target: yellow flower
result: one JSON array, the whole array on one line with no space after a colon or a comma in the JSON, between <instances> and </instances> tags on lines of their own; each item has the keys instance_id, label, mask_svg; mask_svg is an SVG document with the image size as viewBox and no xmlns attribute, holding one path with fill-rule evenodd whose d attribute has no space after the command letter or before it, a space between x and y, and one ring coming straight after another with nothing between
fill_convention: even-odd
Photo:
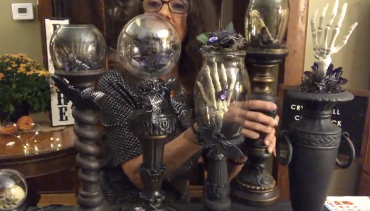
<instances>
[{"instance_id":1,"label":"yellow flower","mask_svg":"<svg viewBox=\"0 0 370 211\"><path fill-rule=\"evenodd\" d=\"M0 81L3 77L4 79L4 74L2 73L0 73Z\"/></svg>"},{"instance_id":2,"label":"yellow flower","mask_svg":"<svg viewBox=\"0 0 370 211\"><path fill-rule=\"evenodd\" d=\"M35 71L33 70L30 71L25 74L27 75L31 75L35 73Z\"/></svg>"},{"instance_id":3,"label":"yellow flower","mask_svg":"<svg viewBox=\"0 0 370 211\"><path fill-rule=\"evenodd\" d=\"M12 67L7 67L7 70L12 70Z\"/></svg>"},{"instance_id":4,"label":"yellow flower","mask_svg":"<svg viewBox=\"0 0 370 211\"><path fill-rule=\"evenodd\" d=\"M20 67L17 72L20 73L25 73L26 71L27 70L23 67Z\"/></svg>"},{"instance_id":5,"label":"yellow flower","mask_svg":"<svg viewBox=\"0 0 370 211\"><path fill-rule=\"evenodd\" d=\"M36 71L37 74L38 72L38 76L46 76L46 77L50 75L50 73L49 72L45 70L40 70L42 71Z\"/></svg>"},{"instance_id":6,"label":"yellow flower","mask_svg":"<svg viewBox=\"0 0 370 211\"><path fill-rule=\"evenodd\" d=\"M51 84L52 89L56 91L59 91L58 87L57 87L53 84Z\"/></svg>"}]
</instances>

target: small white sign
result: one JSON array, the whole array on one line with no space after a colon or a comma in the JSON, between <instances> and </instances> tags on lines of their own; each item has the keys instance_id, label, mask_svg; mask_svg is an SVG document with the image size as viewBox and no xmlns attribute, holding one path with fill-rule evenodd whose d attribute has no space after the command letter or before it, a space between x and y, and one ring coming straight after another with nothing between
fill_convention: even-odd
<instances>
[{"instance_id":1,"label":"small white sign","mask_svg":"<svg viewBox=\"0 0 370 211\"><path fill-rule=\"evenodd\" d=\"M19 3L17 4L12 4L12 11L13 19L16 20L33 20L34 18L33 4L31 3Z\"/></svg>"},{"instance_id":2,"label":"small white sign","mask_svg":"<svg viewBox=\"0 0 370 211\"><path fill-rule=\"evenodd\" d=\"M58 91L51 94L51 126L61 126L70 125L74 124L74 119L72 116L72 102L67 99L61 92ZM55 70L51 60L50 51L50 43L53 32L58 28L58 25L69 24L69 19L45 19L46 47L47 53L48 69L51 74L54 74Z\"/></svg>"}]
</instances>

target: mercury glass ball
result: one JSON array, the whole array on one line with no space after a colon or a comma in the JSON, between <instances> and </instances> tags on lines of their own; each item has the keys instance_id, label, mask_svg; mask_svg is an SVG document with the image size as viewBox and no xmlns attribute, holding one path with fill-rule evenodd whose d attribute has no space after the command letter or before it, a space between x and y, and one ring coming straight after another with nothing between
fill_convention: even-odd
<instances>
[{"instance_id":1,"label":"mercury glass ball","mask_svg":"<svg viewBox=\"0 0 370 211\"><path fill-rule=\"evenodd\" d=\"M143 14L134 18L127 23L121 32L119 36L117 47L121 62L124 68L132 74L140 78L145 79L162 76L168 74L176 65L181 52L181 41L176 29L167 19L157 14Z\"/></svg>"},{"instance_id":2,"label":"mercury glass ball","mask_svg":"<svg viewBox=\"0 0 370 211\"><path fill-rule=\"evenodd\" d=\"M94 70L104 68L107 45L103 36L95 26L90 24L84 25L63 25L57 26L57 28L52 35L50 45L50 52L53 65L56 71L79 71Z\"/></svg>"},{"instance_id":3,"label":"mercury glass ball","mask_svg":"<svg viewBox=\"0 0 370 211\"><path fill-rule=\"evenodd\" d=\"M17 209L23 206L27 195L27 184L23 176L17 171L12 170L8 169L4 169L0 170L0 211L9 211Z\"/></svg>"}]
</instances>

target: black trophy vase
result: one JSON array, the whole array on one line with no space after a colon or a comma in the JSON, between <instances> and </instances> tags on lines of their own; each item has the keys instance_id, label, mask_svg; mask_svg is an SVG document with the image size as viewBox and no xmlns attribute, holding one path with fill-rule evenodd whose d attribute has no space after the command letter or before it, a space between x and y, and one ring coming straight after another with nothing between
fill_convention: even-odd
<instances>
[{"instance_id":1,"label":"black trophy vase","mask_svg":"<svg viewBox=\"0 0 370 211\"><path fill-rule=\"evenodd\" d=\"M304 107L301 119L291 124L288 131L282 131L277 147L279 162L284 165L289 164L289 183L291 204L294 211L320 211L323 209L332 175L334 171L336 164L341 168L348 168L353 162L355 155L354 147L347 133L342 133L341 128L332 123L331 117L333 108L336 104L351 101L354 97L351 93L344 91L340 93L320 94L322 93L306 93L293 90L289 90L285 96L301 101ZM351 150L348 161L344 163L337 161L337 155L339 146L342 140L346 143ZM288 154L285 158L281 156L282 152L281 147L284 143L288 148Z\"/></svg>"}]
</instances>

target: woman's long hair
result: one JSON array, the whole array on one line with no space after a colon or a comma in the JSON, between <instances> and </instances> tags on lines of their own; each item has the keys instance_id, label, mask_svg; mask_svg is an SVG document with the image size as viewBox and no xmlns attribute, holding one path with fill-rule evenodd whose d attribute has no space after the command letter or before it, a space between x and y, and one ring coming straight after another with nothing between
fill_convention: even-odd
<instances>
[{"instance_id":1,"label":"woman's long hair","mask_svg":"<svg viewBox=\"0 0 370 211\"><path fill-rule=\"evenodd\" d=\"M179 62L179 71L178 73L179 79L183 87L186 88L187 92L192 95L196 77L201 68L203 64L203 57L199 51L202 44L195 38L200 34L206 32L210 32L218 30L218 23L217 16L214 4L211 0L189 0L190 6L189 11L187 17L187 31L186 36L182 43L182 50ZM127 13L126 20L130 20L136 16L144 13L142 5L142 0L130 0L126 6L126 8L129 8Z\"/></svg>"}]
</instances>

